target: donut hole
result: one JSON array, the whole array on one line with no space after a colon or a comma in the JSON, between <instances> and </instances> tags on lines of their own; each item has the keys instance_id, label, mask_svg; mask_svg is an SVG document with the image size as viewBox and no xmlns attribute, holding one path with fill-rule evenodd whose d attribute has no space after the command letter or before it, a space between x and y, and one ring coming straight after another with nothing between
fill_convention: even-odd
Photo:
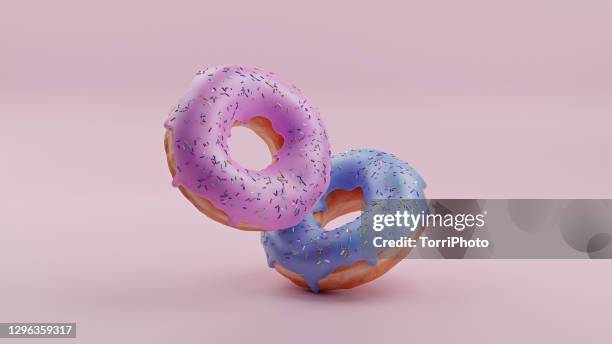
<instances>
[{"instance_id":1,"label":"donut hole","mask_svg":"<svg viewBox=\"0 0 612 344\"><path fill-rule=\"evenodd\" d=\"M262 170L279 160L275 155L282 147L284 143L284 138L273 129L271 121L264 117L259 116L255 116L245 123L238 121L234 121L228 141L229 153L232 160L237 162L243 167L254 170Z\"/></svg>"},{"instance_id":2,"label":"donut hole","mask_svg":"<svg viewBox=\"0 0 612 344\"><path fill-rule=\"evenodd\" d=\"M328 194L325 200L327 207L327 211L323 212L315 212L313 215L315 219L320 223L324 230L333 230L353 221L360 216L365 207L364 197L362 189L358 187L352 190L335 190Z\"/></svg>"}]
</instances>

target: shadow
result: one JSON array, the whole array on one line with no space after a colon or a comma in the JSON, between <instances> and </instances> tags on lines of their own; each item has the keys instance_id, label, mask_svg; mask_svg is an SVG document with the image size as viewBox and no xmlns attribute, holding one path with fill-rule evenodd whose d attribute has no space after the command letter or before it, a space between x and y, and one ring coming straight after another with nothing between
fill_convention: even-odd
<instances>
[{"instance_id":1,"label":"shadow","mask_svg":"<svg viewBox=\"0 0 612 344\"><path fill-rule=\"evenodd\" d=\"M263 291L264 295L275 298L289 300L299 302L306 302L310 303L315 302L328 303L332 302L341 303L370 302L383 302L387 301L394 302L399 298L414 295L414 290L405 282L398 278L392 278L389 276L384 276L378 279L351 289L345 289L329 291L323 291L316 293L304 288L297 286L287 279L273 271L270 272L275 274L274 283L267 290Z\"/></svg>"},{"instance_id":2,"label":"shadow","mask_svg":"<svg viewBox=\"0 0 612 344\"><path fill-rule=\"evenodd\" d=\"M130 279L111 277L101 279L85 285L79 284L55 297L74 307L87 309L94 308L100 311L143 311L161 309L183 310L187 309L200 310L226 307L231 304L266 303L280 300L301 303L343 303L366 302L394 302L399 297L405 297L413 294L411 287L399 278L385 276L369 283L353 289L315 293L297 286L273 270L266 267L255 269L246 267L230 270L202 271L198 274L191 271L176 272L164 271L149 272L138 277L133 275Z\"/></svg>"}]
</instances>

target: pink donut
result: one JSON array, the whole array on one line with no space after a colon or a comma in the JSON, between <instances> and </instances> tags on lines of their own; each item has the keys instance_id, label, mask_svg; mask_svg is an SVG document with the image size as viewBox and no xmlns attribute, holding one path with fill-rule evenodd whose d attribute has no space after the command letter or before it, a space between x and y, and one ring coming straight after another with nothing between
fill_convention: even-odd
<instances>
[{"instance_id":1,"label":"pink donut","mask_svg":"<svg viewBox=\"0 0 612 344\"><path fill-rule=\"evenodd\" d=\"M165 145L168 164L173 177L173 184L201 211L215 220L233 227L246 230L275 230L295 226L303 220L326 190L330 181L330 150L327 135L319 114L297 88L276 78L272 73L256 68L234 65L209 68L196 74L189 91L178 104L165 123L166 130ZM231 128L237 125L243 125L251 128L267 143L273 157L273 163L259 171L243 167L229 156L227 143L231 133Z\"/></svg>"}]
</instances>

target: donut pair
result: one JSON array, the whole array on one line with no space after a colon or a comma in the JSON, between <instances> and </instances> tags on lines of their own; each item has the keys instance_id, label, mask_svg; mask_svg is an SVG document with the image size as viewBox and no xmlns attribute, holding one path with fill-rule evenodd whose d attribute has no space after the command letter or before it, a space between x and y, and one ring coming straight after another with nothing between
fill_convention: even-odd
<instances>
[{"instance_id":1,"label":"donut pair","mask_svg":"<svg viewBox=\"0 0 612 344\"><path fill-rule=\"evenodd\" d=\"M168 166L173 178L172 183L201 212L216 221L241 230L262 231L261 239L269 265L296 284L314 291L352 288L381 276L409 253L408 249L382 249L376 257L366 256L362 250L363 242L359 232L360 218L330 231L323 230L323 226L338 216L365 208L365 202L371 199L415 199L425 210L427 206L423 194L424 182L415 170L392 155L377 150L355 150L332 157L326 132L320 114L296 87L261 69L233 65L209 68L197 73L188 92L171 112L165 124L165 148ZM266 142L274 161L261 171L244 168L228 154L228 139L233 126L247 126ZM413 236L418 237L421 231L417 229Z\"/></svg>"}]
</instances>

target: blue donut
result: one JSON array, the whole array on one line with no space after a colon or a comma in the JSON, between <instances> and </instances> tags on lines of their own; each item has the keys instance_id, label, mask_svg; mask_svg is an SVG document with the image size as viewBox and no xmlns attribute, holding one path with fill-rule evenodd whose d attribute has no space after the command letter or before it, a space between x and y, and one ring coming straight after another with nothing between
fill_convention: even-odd
<instances>
[{"instance_id":1,"label":"blue donut","mask_svg":"<svg viewBox=\"0 0 612 344\"><path fill-rule=\"evenodd\" d=\"M341 214L356 210L363 210L365 202L370 200L391 199L414 199L419 209L427 210L427 203L422 192L426 184L417 172L410 166L393 155L378 150L360 149L333 156L331 164L331 181L327 190L308 216L299 224L290 228L261 233L261 241L267 256L268 265L302 287L307 287L314 291L351 288L377 278L397 263L398 259L382 267L382 271L375 272L368 268L375 268L380 259L365 254L362 243L363 237L360 233L361 217L336 229L325 231L323 226L339 214L327 214L331 197L340 200L335 212ZM346 270L351 266L358 266L361 272L361 276L347 278L347 275L330 280L324 286L322 280L334 273ZM359 196L357 209L348 205Z\"/></svg>"}]
</instances>

